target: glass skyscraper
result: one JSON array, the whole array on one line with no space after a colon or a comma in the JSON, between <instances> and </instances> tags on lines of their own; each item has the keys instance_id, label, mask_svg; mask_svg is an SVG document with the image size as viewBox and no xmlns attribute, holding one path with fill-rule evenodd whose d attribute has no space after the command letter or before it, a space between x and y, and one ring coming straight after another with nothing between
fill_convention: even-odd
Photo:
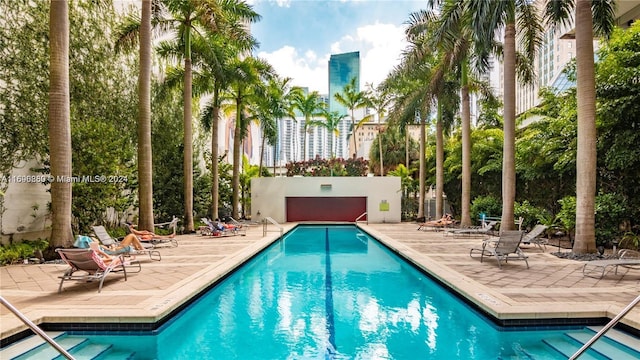
<instances>
[{"instance_id":1,"label":"glass skyscraper","mask_svg":"<svg viewBox=\"0 0 640 360\"><path fill-rule=\"evenodd\" d=\"M331 54L328 66L329 86L329 107L330 111L337 111L342 114L351 115L346 107L335 100L335 94L341 93L345 85L349 83L352 78L356 77L356 90L360 91L360 62L359 51L332 55ZM338 128L339 132L338 140L336 146L336 156L345 158L350 157L348 153L349 152L347 138L350 130L349 127L351 121L350 117L343 119Z\"/></svg>"}]
</instances>

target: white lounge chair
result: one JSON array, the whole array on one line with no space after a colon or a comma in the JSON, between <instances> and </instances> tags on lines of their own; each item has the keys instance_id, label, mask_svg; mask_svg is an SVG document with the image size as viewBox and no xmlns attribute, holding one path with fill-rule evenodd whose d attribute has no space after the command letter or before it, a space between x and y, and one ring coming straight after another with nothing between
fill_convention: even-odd
<instances>
[{"instance_id":1,"label":"white lounge chair","mask_svg":"<svg viewBox=\"0 0 640 360\"><path fill-rule=\"evenodd\" d=\"M615 274L617 275L618 267L630 269L640 270L640 253L636 251L624 249L626 250L620 250L618 259L596 260L586 262L583 267L583 275L590 277L603 278L606 273L613 269Z\"/></svg>"},{"instance_id":2,"label":"white lounge chair","mask_svg":"<svg viewBox=\"0 0 640 360\"><path fill-rule=\"evenodd\" d=\"M496 225L497 225L497 221L491 221L480 227L470 228L463 228L446 230L444 233L444 236L465 237L481 237L489 235L493 232Z\"/></svg>"},{"instance_id":3,"label":"white lounge chair","mask_svg":"<svg viewBox=\"0 0 640 360\"><path fill-rule=\"evenodd\" d=\"M546 245L549 241L545 238L539 237L541 235L547 230L547 226L541 224L537 224L533 229L523 236L522 243L526 244L530 244L530 243L534 244L540 248L544 252L546 249Z\"/></svg>"},{"instance_id":4,"label":"white lounge chair","mask_svg":"<svg viewBox=\"0 0 640 360\"><path fill-rule=\"evenodd\" d=\"M524 260L528 269L529 267L527 257L519 247L523 235L521 231L515 230L505 230L500 235L499 240L489 240L483 241L482 248L472 248L470 251L470 256L473 257L474 252L480 252L481 256L481 263L485 255L490 256L494 256L498 263L500 269L504 260L505 264L509 259L516 260Z\"/></svg>"}]
</instances>

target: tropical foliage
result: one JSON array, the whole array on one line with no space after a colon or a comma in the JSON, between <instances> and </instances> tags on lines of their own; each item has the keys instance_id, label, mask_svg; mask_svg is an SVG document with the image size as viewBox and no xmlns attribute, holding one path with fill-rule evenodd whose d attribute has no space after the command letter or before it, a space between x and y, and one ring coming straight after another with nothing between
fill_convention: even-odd
<instances>
[{"instance_id":1,"label":"tropical foliage","mask_svg":"<svg viewBox=\"0 0 640 360\"><path fill-rule=\"evenodd\" d=\"M368 161L361 158L353 159L332 158L330 159L316 159L298 162L291 162L286 165L287 171L287 176L366 176L368 171Z\"/></svg>"}]
</instances>

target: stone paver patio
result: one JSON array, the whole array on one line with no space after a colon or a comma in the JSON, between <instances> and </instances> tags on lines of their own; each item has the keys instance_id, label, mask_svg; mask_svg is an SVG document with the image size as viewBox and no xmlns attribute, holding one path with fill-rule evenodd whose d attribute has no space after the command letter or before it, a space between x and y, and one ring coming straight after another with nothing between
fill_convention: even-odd
<instances>
[{"instance_id":1,"label":"stone paver patio","mask_svg":"<svg viewBox=\"0 0 640 360\"><path fill-rule=\"evenodd\" d=\"M442 232L418 231L415 223L360 225L368 232L455 290L492 316L504 323L516 324L520 321L535 319L550 319L559 324L568 319L613 317L640 294L640 271L621 268L617 275L609 273L602 280L582 276L582 262L558 258L548 253L556 250L548 248L545 253L533 246L522 246L529 259L530 269L521 261L509 261L500 271L494 259L490 258L483 262L469 256L469 250L480 245L482 240L477 238L459 239L444 237ZM137 323L141 325L156 322L177 309L193 296L274 241L280 236L272 225L264 238L262 226L254 226L247 231L247 235L221 238L186 235L178 236L179 248L161 248L162 261L152 261L138 254L143 270L136 274L130 274L126 283L116 275L108 277L101 293L97 292L97 283L65 282L63 293L57 294L59 276L66 270L66 264L15 265L0 267L0 294L35 323ZM4 341L26 329L25 325L4 307L0 306L0 337ZM636 307L623 319L622 323L640 330L640 307ZM296 224L284 224L285 232Z\"/></svg>"}]
</instances>

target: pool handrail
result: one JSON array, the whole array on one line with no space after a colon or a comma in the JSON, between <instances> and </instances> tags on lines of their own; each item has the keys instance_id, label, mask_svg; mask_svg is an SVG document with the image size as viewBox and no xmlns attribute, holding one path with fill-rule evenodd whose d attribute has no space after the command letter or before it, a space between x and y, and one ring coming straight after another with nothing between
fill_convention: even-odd
<instances>
[{"instance_id":1,"label":"pool handrail","mask_svg":"<svg viewBox=\"0 0 640 360\"><path fill-rule=\"evenodd\" d=\"M367 212L365 212L363 213L357 217L354 221L354 223L358 223L358 221L367 215ZM366 221L365 219L367 226L368 224L368 217Z\"/></svg>"},{"instance_id":2,"label":"pool handrail","mask_svg":"<svg viewBox=\"0 0 640 360\"><path fill-rule=\"evenodd\" d=\"M269 222L275 226L279 229L280 234L281 238L283 234L283 230L284 230L282 226L272 218L267 216L268 217L263 218L263 237L265 237L268 231L267 228L267 226Z\"/></svg>"},{"instance_id":3,"label":"pool handrail","mask_svg":"<svg viewBox=\"0 0 640 360\"><path fill-rule=\"evenodd\" d=\"M10 311L15 315L26 325L34 332L38 335L58 351L61 355L70 360L75 360L75 358L65 349L53 339L49 336L39 327L29 319L16 308L5 299L4 297L0 296L0 302Z\"/></svg>"},{"instance_id":4,"label":"pool handrail","mask_svg":"<svg viewBox=\"0 0 640 360\"><path fill-rule=\"evenodd\" d=\"M630 311L640 302L640 295L630 303L615 317L608 323L567 360L575 360L580 356L587 350L599 339L610 329L614 326Z\"/></svg>"}]
</instances>

